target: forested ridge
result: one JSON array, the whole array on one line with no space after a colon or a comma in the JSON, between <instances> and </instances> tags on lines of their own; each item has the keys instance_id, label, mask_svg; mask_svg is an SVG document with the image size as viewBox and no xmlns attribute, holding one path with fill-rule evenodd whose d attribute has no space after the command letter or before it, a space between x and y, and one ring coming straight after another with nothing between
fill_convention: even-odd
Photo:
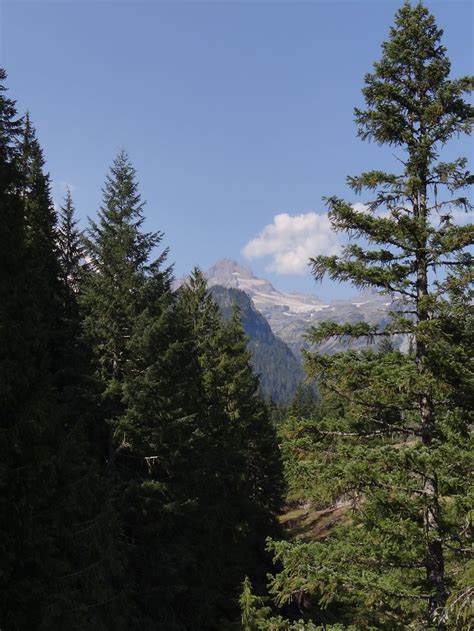
<instances>
[{"instance_id":1,"label":"forested ridge","mask_svg":"<svg viewBox=\"0 0 474 631\"><path fill-rule=\"evenodd\" d=\"M146 208L132 161L124 149L113 159L102 189L102 205L85 226L79 224L69 188L58 210L53 203L50 178L32 115L19 113L7 89L7 72L0 68L0 630L231 631L424 629L438 631L473 628L472 491L473 330L473 225L455 218L474 209L466 193L474 180L463 157L444 163L441 152L453 137L471 133L474 111L463 96L473 88L473 77L452 79L440 28L423 4L401 6L377 62L364 79L364 106L354 111L359 136L397 153L399 170L391 174L376 169L346 179L355 196L363 194L364 209L333 195L326 198L332 229L350 236L340 255L315 257L309 261L315 280L351 281L358 289L374 289L396 298L389 320L379 324L322 322L307 332L313 349L305 352L306 377L288 406L264 400L245 332L247 302L239 293L208 289L204 273L196 266L177 290L162 233L146 231ZM332 339L369 341L361 350L319 354L317 345ZM391 341L402 334L410 340L408 352L401 352ZM276 384L285 363L271 375Z\"/></svg>"}]
</instances>

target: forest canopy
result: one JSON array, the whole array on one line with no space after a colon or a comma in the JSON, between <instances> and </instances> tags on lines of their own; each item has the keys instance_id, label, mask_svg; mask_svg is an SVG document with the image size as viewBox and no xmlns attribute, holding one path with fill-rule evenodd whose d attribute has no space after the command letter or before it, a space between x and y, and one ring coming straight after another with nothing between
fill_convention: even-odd
<instances>
[{"instance_id":1,"label":"forest canopy","mask_svg":"<svg viewBox=\"0 0 474 631\"><path fill-rule=\"evenodd\" d=\"M305 351L305 383L290 351L276 341L267 323L252 319L274 346L249 344L244 328L254 306L238 291L209 290L204 273L196 266L177 288L161 231L148 231L137 172L126 150L117 153L104 180L101 206L84 227L79 222L71 189L58 207L53 203L50 178L32 114L20 114L7 89L7 72L0 68L0 628L5 631L213 631L467 629L474 625L472 537L473 403L473 225L456 217L474 210L467 193L474 180L465 157L444 159L450 141L471 132L474 110L467 98L474 84L472 76L453 79L441 29L425 5L405 3L397 12L379 59L363 79L363 105L354 110L358 136L398 155L396 172L372 170L346 178L350 191L362 204L330 194L325 199L332 230L348 237L340 255L314 255L309 264L316 282L326 278L382 293L392 300L390 316L378 325L325 321L307 331L312 350ZM295 394L289 405L265 399L254 366L275 363L268 378L274 388L291 369ZM318 347L329 339L365 342L328 355ZM393 343L403 337L406 352Z\"/></svg>"}]
</instances>

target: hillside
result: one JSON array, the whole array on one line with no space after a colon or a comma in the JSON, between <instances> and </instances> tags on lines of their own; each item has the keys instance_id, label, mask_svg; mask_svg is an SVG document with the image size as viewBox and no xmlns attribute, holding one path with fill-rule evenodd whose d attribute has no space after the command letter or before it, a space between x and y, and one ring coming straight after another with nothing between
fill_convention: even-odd
<instances>
[{"instance_id":1,"label":"hillside","mask_svg":"<svg viewBox=\"0 0 474 631\"><path fill-rule=\"evenodd\" d=\"M243 328L250 339L248 348L252 353L252 363L260 379L261 386L264 394L277 403L285 403L290 400L304 376L303 370L300 363L287 345L275 335L264 316L256 310L249 296L244 292L238 289L214 285L211 290L214 298L225 317L229 317L234 304L238 304L241 310Z\"/></svg>"}]
</instances>

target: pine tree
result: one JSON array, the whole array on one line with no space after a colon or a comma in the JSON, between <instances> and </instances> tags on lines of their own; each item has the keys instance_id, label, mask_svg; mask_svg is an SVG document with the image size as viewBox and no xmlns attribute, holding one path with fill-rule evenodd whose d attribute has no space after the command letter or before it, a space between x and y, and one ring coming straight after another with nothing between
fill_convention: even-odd
<instances>
[{"instance_id":1,"label":"pine tree","mask_svg":"<svg viewBox=\"0 0 474 631\"><path fill-rule=\"evenodd\" d=\"M87 268L84 256L84 248L82 231L78 227L78 221L75 216L75 209L70 188L68 187L65 195L63 204L60 208L60 220L58 230L58 244L59 258L61 266L61 276L63 284L73 296L78 293L83 275Z\"/></svg>"},{"instance_id":2,"label":"pine tree","mask_svg":"<svg viewBox=\"0 0 474 631\"><path fill-rule=\"evenodd\" d=\"M84 615L74 614L74 622L67 622L71 626L75 624L82 628L107 629L111 626L118 629L128 627L129 605L124 595L123 550L121 529L117 513L112 502L112 488L100 463L96 427L100 420L97 388L93 378L92 353L83 336L83 312L79 303L79 298L88 270L84 257L83 234L79 229L71 194L69 188L60 210L57 228L57 251L59 267L61 316L57 348L57 362L59 366L55 381L63 413L68 449L64 451L65 460L61 465L61 476L70 478L74 494L68 514L64 512L63 519L71 522L69 549L74 569L74 587ZM121 606L117 607L119 597Z\"/></svg>"},{"instance_id":3,"label":"pine tree","mask_svg":"<svg viewBox=\"0 0 474 631\"><path fill-rule=\"evenodd\" d=\"M15 397L20 389L17 382L22 382L22 376L10 368L8 358L22 355L26 351L21 335L17 334L23 326L21 292L20 286L26 281L21 272L24 266L24 222L21 199L18 193L21 182L21 175L18 163L18 143L21 132L21 120L18 118L14 101L8 98L5 93L7 89L4 84L7 75L4 69L0 67L0 188L2 221L0 221L0 272L1 276L0 289L0 328L2 355L1 369L2 403L7 404L7 396ZM7 421L6 416L12 413L2 409L2 423Z\"/></svg>"},{"instance_id":4,"label":"pine tree","mask_svg":"<svg viewBox=\"0 0 474 631\"><path fill-rule=\"evenodd\" d=\"M58 313L56 300L58 293L57 262L55 258L55 219L49 195L49 182L43 171L43 158L30 119L26 116L17 135L14 151L18 179L8 192L16 197L15 214L6 217L7 230L15 225L17 256L15 269L7 268L6 287L13 282L15 303L2 316L2 325L6 326L15 317L16 323L8 333L17 337L14 350L8 342L1 348L11 376L6 380L6 408L2 419L5 424L5 451L2 458L5 508L3 515L8 516L7 533L4 539L9 548L2 592L2 621L11 629L38 628L48 621L53 629L66 598L58 577L70 569L70 559L63 546L67 533L60 494L58 461L60 457L63 433L61 408L54 391L54 334L57 330Z\"/></svg>"},{"instance_id":5,"label":"pine tree","mask_svg":"<svg viewBox=\"0 0 474 631\"><path fill-rule=\"evenodd\" d=\"M200 478L198 545L199 566L202 572L200 581L207 591L197 594L196 622L217 629L223 623L221 619L230 620L235 614L235 590L241 579L240 541L238 531L242 517L239 507L239 493L236 487L235 476L241 476L243 466L234 439L233 428L222 403L217 375L222 358L220 338L223 323L218 307L207 288L206 280L200 269L194 269L184 286L180 287L178 294L178 308L192 335L199 364L199 375L203 400L202 412L199 417L199 449L203 465Z\"/></svg>"},{"instance_id":6,"label":"pine tree","mask_svg":"<svg viewBox=\"0 0 474 631\"><path fill-rule=\"evenodd\" d=\"M299 418L310 418L315 415L318 400L314 390L307 384L301 383L295 392L288 408L289 415Z\"/></svg>"},{"instance_id":7,"label":"pine tree","mask_svg":"<svg viewBox=\"0 0 474 631\"><path fill-rule=\"evenodd\" d=\"M172 295L170 268L163 268L166 251L153 262L150 256L163 235L143 232L143 209L133 168L125 153L121 152L114 161L104 189L104 202L97 222L91 222L86 242L91 271L86 277L82 303L86 312L85 331L93 347L97 381L101 390L102 408L105 419L103 457L115 488L116 504L120 512L127 545L128 590L134 602L135 616L130 628L151 629L180 629L195 618L200 619L198 596L204 596L206 587L201 580L200 557L197 556L197 533L201 532L199 501L202 485L201 469L207 464L199 451L200 375L191 332L183 322Z\"/></svg>"},{"instance_id":8,"label":"pine tree","mask_svg":"<svg viewBox=\"0 0 474 631\"><path fill-rule=\"evenodd\" d=\"M23 205L18 193L22 180L18 162L18 144L21 134L21 121L17 115L15 102L6 96L6 72L0 68L0 187L2 220L0 224L0 349L0 381L1 387L0 410L1 433L0 448L0 530L1 534L0 563L2 570L0 577L0 618L2 625L14 623L24 581L18 574L21 540L24 531L19 527L23 510L29 511L28 503L20 492L20 483L17 468L25 463L21 459L22 425L29 407L30 391L29 384L31 357L27 341L31 334L28 330L28 312L25 291L26 278Z\"/></svg>"},{"instance_id":9,"label":"pine tree","mask_svg":"<svg viewBox=\"0 0 474 631\"><path fill-rule=\"evenodd\" d=\"M6 257L0 285L5 294L0 313L2 387L0 405L1 436L0 481L2 502L0 524L2 535L0 586L0 624L9 629L106 629L112 620L97 605L112 596L103 579L109 537L97 535L94 508L103 498L97 491L96 478L90 474L77 423L70 418L71 406L67 405L59 376L65 371L56 352L61 343L63 318L58 255L56 243L56 219L49 193L49 179L43 172L44 160L29 115L22 122L15 118L14 103L1 95L2 192L2 214L1 251ZM107 533L111 523L103 523L102 533ZM112 576L110 564L105 571Z\"/></svg>"},{"instance_id":10,"label":"pine tree","mask_svg":"<svg viewBox=\"0 0 474 631\"><path fill-rule=\"evenodd\" d=\"M245 483L248 487L243 494L251 503L252 523L250 530L257 537L264 537L271 532L271 518L276 515L280 506L282 490L280 463L275 431L270 422L267 408L260 392L258 380L253 371L251 363L251 354L247 349L247 340L242 327L240 310L237 305L230 320L223 323L221 337L221 347L223 351L223 360L219 366L224 383L221 391L223 403L231 421L235 422L236 438L242 446L242 458L246 473Z\"/></svg>"},{"instance_id":11,"label":"pine tree","mask_svg":"<svg viewBox=\"0 0 474 631\"><path fill-rule=\"evenodd\" d=\"M131 374L125 379L123 399L126 409L116 428L129 446L120 462L127 467L127 487L122 504L126 531L131 547L130 560L135 579L134 591L139 608L144 615L143 628L173 629L196 628L207 623L211 596L205 568L209 565L210 550L204 550L203 539L209 536L206 525L205 485L211 465L202 444L206 442L203 425L204 409L200 373L193 337L170 291L163 292L161 284L149 279L142 296L144 310L138 317L130 342Z\"/></svg>"},{"instance_id":12,"label":"pine tree","mask_svg":"<svg viewBox=\"0 0 474 631\"><path fill-rule=\"evenodd\" d=\"M59 387L63 400L69 399L68 403L73 416L78 410L77 406L82 397L79 391L86 388L84 380L90 368L90 356L82 334L82 316L78 299L81 284L87 268L84 259L84 248L82 242L82 234L78 227L78 222L75 217L75 211L69 187L65 194L64 204L60 207L56 235L56 244L59 267L61 323L58 339L56 354L61 367L58 375ZM83 413L87 415L86 409L82 409Z\"/></svg>"},{"instance_id":13,"label":"pine tree","mask_svg":"<svg viewBox=\"0 0 474 631\"><path fill-rule=\"evenodd\" d=\"M467 384L472 378L472 361L468 355L469 336L465 337L472 307L472 259L468 249L473 240L473 225L456 225L454 218L459 211L473 209L462 191L473 181L463 157L448 163L438 160L438 151L454 136L471 131L473 109L462 97L472 87L472 78L449 79L450 64L441 41L442 32L423 4L406 4L398 11L380 60L365 78L364 96L367 108L354 110L360 137L396 147L401 152L399 173L372 171L347 180L356 194L366 190L371 197L363 211L335 196L327 199L332 229L362 239L361 243L349 242L341 256L316 256L311 263L317 281L327 275L335 281L350 281L358 288L373 287L393 297L391 322L383 328L362 323L342 325L327 321L310 332L314 344L332 337L377 339L406 334L412 341L412 352L405 355L387 345L377 350L308 356L309 373L321 380L323 396L331 394L340 398L345 411L337 416L329 414L307 428L305 450L312 455L313 493L334 501L342 498L353 502L352 518L324 543L274 546L287 571L275 579L274 590L284 599L298 586L315 595L322 605L342 599L353 608L348 619L364 628L405 628L410 624L443 631L451 622L446 604L468 555L469 520L468 473L472 465L469 437L472 403Z\"/></svg>"},{"instance_id":14,"label":"pine tree","mask_svg":"<svg viewBox=\"0 0 474 631\"><path fill-rule=\"evenodd\" d=\"M240 308L235 304L231 317L227 320L223 319L211 294L208 290L206 280L202 272L196 268L181 291L181 296L192 324L204 373L204 384L211 416L221 430L225 428L230 434L230 444L235 451L235 440L243 439L242 448L249 452L240 454L250 480L252 459L262 459L255 467L255 478L253 482L254 492L259 488L262 492L260 501L268 504L270 513L275 511L281 499L281 483L275 433L269 420L268 411L260 391L258 378L254 374L251 362L251 353L247 349L247 340L242 325ZM263 479L268 475L268 479L264 484ZM257 482L259 475L264 477Z\"/></svg>"},{"instance_id":15,"label":"pine tree","mask_svg":"<svg viewBox=\"0 0 474 631\"><path fill-rule=\"evenodd\" d=\"M241 621L242 631L258 631L260 622L264 621L271 613L271 608L265 606L263 598L256 596L252 593L252 585L247 576L242 585L242 592L239 601L241 612Z\"/></svg>"},{"instance_id":16,"label":"pine tree","mask_svg":"<svg viewBox=\"0 0 474 631\"><path fill-rule=\"evenodd\" d=\"M179 293L179 302L191 325L195 338L202 374L206 414L201 421L204 437L201 448L206 457L207 467L202 501L206 511L206 530L203 534L203 551L208 559L207 583L217 605L230 617L234 616L236 591L247 571L260 579L264 567L263 546L265 537L275 531L274 518L281 502L282 484L279 457L275 433L270 423L267 410L258 388L258 380L253 373L238 308L228 322L223 319L216 304L207 288L206 280L200 269L195 269Z\"/></svg>"},{"instance_id":17,"label":"pine tree","mask_svg":"<svg viewBox=\"0 0 474 631\"><path fill-rule=\"evenodd\" d=\"M23 178L20 193L23 201L25 228L25 239L28 256L31 262L29 277L30 284L29 293L36 316L40 334L36 338L36 346L44 345L41 355L49 361L54 362L56 355L54 346L56 339L54 332L60 326L58 322L60 287L60 275L57 246L57 216L51 199L49 175L44 172L45 160L28 112L25 117L22 136L19 148L19 162Z\"/></svg>"},{"instance_id":18,"label":"pine tree","mask_svg":"<svg viewBox=\"0 0 474 631\"><path fill-rule=\"evenodd\" d=\"M104 454L109 470L113 474L117 455L126 447L117 431L117 421L125 411L122 399L124 379L127 374L130 359L129 342L133 333L135 322L144 306L140 303L141 293L149 275L156 275L164 292L169 286L169 275L167 271L159 272L160 259L152 263L148 260L151 253L163 236L159 233L146 233L141 230L144 221L143 208L135 176L135 171L126 154L123 150L117 156L106 179L103 195L103 203L97 223L91 220L85 240L91 271L86 280L81 298L86 312L84 325L88 340L94 350L97 366L97 376L102 387L103 410L108 426L105 439Z\"/></svg>"}]
</instances>

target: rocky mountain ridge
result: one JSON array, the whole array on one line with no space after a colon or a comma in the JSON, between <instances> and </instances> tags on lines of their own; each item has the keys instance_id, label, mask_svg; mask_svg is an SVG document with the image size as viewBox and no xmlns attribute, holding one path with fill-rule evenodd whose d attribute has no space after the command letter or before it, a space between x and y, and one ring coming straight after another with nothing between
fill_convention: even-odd
<instances>
[{"instance_id":1,"label":"rocky mountain ridge","mask_svg":"<svg viewBox=\"0 0 474 631\"><path fill-rule=\"evenodd\" d=\"M390 297L373 291L364 292L345 300L339 299L326 302L316 296L299 293L290 293L279 291L267 280L256 277L250 267L243 266L230 259L222 259L210 268L206 275L210 287L217 285L242 290L251 298L255 307L267 320L273 332L285 342L299 358L302 347L309 347L304 337L310 327L324 320L332 320L338 322L354 322L363 321L372 324L383 323L388 320L388 313L393 306ZM331 340L321 346L320 350L327 352L335 352L342 346L338 340Z\"/></svg>"}]
</instances>

